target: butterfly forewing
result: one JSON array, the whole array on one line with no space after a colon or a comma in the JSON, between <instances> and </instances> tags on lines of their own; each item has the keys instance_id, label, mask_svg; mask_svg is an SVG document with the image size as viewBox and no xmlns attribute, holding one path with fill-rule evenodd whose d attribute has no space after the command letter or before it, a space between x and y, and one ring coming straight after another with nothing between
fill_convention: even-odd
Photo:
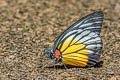
<instances>
[{"instance_id":1,"label":"butterfly forewing","mask_svg":"<svg viewBox=\"0 0 120 80\"><path fill-rule=\"evenodd\" d=\"M91 30L92 32L96 32L98 35L100 33L103 20L104 16L102 11L98 11L96 12L91 14L87 16L82 18L72 25L67 29L63 32L64 33L59 36L59 37L55 42L53 48L53 50L54 52L57 47L59 43L63 38L66 34L67 33L71 32L72 31L80 29L78 30L82 29L80 30Z\"/></svg>"},{"instance_id":2,"label":"butterfly forewing","mask_svg":"<svg viewBox=\"0 0 120 80\"><path fill-rule=\"evenodd\" d=\"M101 41L99 33L100 33L103 19L103 13L100 11L93 13L81 19L71 26L64 32L60 36L56 41L54 45L53 50L54 52L56 49L59 50L62 54L62 61L65 65L66 64L77 66L92 66L96 64L99 60L100 55L102 48L102 41Z\"/></svg>"}]
</instances>

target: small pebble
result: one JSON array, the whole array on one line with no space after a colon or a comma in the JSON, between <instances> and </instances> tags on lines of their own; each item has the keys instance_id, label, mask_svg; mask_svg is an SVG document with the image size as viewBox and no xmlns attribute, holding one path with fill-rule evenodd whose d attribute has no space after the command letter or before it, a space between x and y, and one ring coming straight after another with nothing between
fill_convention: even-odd
<instances>
[{"instance_id":1,"label":"small pebble","mask_svg":"<svg viewBox=\"0 0 120 80\"><path fill-rule=\"evenodd\" d=\"M114 75L114 72L112 71L110 71L105 73L108 75Z\"/></svg>"}]
</instances>

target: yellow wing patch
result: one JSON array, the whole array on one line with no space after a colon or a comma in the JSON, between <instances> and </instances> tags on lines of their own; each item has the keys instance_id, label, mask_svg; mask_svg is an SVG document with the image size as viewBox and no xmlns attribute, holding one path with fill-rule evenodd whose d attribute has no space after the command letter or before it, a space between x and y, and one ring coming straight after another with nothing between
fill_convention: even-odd
<instances>
[{"instance_id":1,"label":"yellow wing patch","mask_svg":"<svg viewBox=\"0 0 120 80\"><path fill-rule=\"evenodd\" d=\"M80 59L77 60L73 58L63 58L62 61L65 65L66 64L76 66L80 66L84 67L88 64L87 63L79 60Z\"/></svg>"},{"instance_id":2,"label":"yellow wing patch","mask_svg":"<svg viewBox=\"0 0 120 80\"><path fill-rule=\"evenodd\" d=\"M81 54L77 53L70 53L72 54L63 55L63 59L64 57L69 58L67 57L72 58L84 61L88 61L88 56L86 55Z\"/></svg>"},{"instance_id":3,"label":"yellow wing patch","mask_svg":"<svg viewBox=\"0 0 120 80\"><path fill-rule=\"evenodd\" d=\"M83 49L79 51L77 52L79 53L88 54L88 50L84 49Z\"/></svg>"},{"instance_id":4,"label":"yellow wing patch","mask_svg":"<svg viewBox=\"0 0 120 80\"><path fill-rule=\"evenodd\" d=\"M61 43L58 45L58 49L60 49Z\"/></svg>"},{"instance_id":5,"label":"yellow wing patch","mask_svg":"<svg viewBox=\"0 0 120 80\"><path fill-rule=\"evenodd\" d=\"M67 64L75 66L83 66L83 67L87 65L88 60L88 56L83 54L75 53L69 53L71 54L66 54L65 56L65 53L62 57L62 62L65 64Z\"/></svg>"},{"instance_id":6,"label":"yellow wing patch","mask_svg":"<svg viewBox=\"0 0 120 80\"><path fill-rule=\"evenodd\" d=\"M86 45L85 44L81 44L78 42L76 41L78 40L73 39L75 40L72 40L74 36L70 36L72 37L68 37L63 43L64 44L59 43L58 48L62 53L62 62L65 64L67 64L75 66L86 66L88 61L88 56L85 54L88 54L88 51L85 49ZM60 47L61 45L61 49Z\"/></svg>"},{"instance_id":7,"label":"yellow wing patch","mask_svg":"<svg viewBox=\"0 0 120 80\"><path fill-rule=\"evenodd\" d=\"M72 36L68 38L67 38L63 44L61 48L61 52L62 51L67 48L70 43L71 40L73 39L71 38ZM58 50L60 48L61 44L59 44L58 46Z\"/></svg>"},{"instance_id":8,"label":"yellow wing patch","mask_svg":"<svg viewBox=\"0 0 120 80\"><path fill-rule=\"evenodd\" d=\"M67 48L63 53L64 54L74 52L84 48L86 46L84 44L80 44L78 45L73 45Z\"/></svg>"},{"instance_id":9,"label":"yellow wing patch","mask_svg":"<svg viewBox=\"0 0 120 80\"><path fill-rule=\"evenodd\" d=\"M64 51L64 54L72 52L79 50L83 48L86 46L84 44L81 44L79 42L78 43L76 39L72 40L74 36L71 36L67 38L66 40L63 42L63 44L59 43L58 47L57 48L62 52ZM61 49L60 49L60 46L61 46ZM76 43L75 42L76 42ZM75 44L74 44L75 43ZM84 51L85 52L85 51Z\"/></svg>"}]
</instances>

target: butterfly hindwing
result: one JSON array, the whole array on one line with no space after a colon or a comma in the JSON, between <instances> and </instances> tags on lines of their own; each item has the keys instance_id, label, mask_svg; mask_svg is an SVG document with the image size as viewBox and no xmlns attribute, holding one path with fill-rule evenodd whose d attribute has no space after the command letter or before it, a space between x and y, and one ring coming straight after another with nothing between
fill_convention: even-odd
<instances>
[{"instance_id":1,"label":"butterfly hindwing","mask_svg":"<svg viewBox=\"0 0 120 80\"><path fill-rule=\"evenodd\" d=\"M53 47L53 51L54 53L56 49L60 51L62 54L62 61L65 65L66 64L77 66L92 66L96 64L99 60L100 55L102 48L102 42L100 38L100 37L99 33L100 34L103 18L103 13L101 11L97 11L97 12L91 14L81 19L71 26L66 30L59 37L55 42L54 46Z\"/></svg>"},{"instance_id":2,"label":"butterfly hindwing","mask_svg":"<svg viewBox=\"0 0 120 80\"><path fill-rule=\"evenodd\" d=\"M59 42L59 47L56 49L60 50L61 53L62 51L62 61L64 64L68 64L72 65L76 63L80 63L76 65L73 66L86 66L88 63L89 67L90 65L94 65L95 63L99 61L100 54L101 53L97 51L101 51L102 47L102 42L98 34L95 33L88 30L77 30L76 33L70 36L69 35L64 38L60 44Z\"/></svg>"}]
</instances>

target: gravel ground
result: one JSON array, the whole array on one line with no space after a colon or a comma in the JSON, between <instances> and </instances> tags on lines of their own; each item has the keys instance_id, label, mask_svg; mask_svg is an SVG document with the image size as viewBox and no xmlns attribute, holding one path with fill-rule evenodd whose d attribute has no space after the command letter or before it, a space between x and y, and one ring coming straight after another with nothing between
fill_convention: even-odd
<instances>
[{"instance_id":1,"label":"gravel ground","mask_svg":"<svg viewBox=\"0 0 120 80\"><path fill-rule=\"evenodd\" d=\"M120 0L0 0L0 80L120 80L120 26ZM66 69L60 64L56 64L56 69L54 69L53 64L49 64L52 62L48 58L48 56L43 56L43 52L46 47L52 47L53 44L56 38L67 28L82 17L98 10L102 10L104 12L105 18L103 24L101 33L101 37L103 41L103 51L101 56L101 60L104 62L102 67L80 68L73 67Z\"/></svg>"}]
</instances>

